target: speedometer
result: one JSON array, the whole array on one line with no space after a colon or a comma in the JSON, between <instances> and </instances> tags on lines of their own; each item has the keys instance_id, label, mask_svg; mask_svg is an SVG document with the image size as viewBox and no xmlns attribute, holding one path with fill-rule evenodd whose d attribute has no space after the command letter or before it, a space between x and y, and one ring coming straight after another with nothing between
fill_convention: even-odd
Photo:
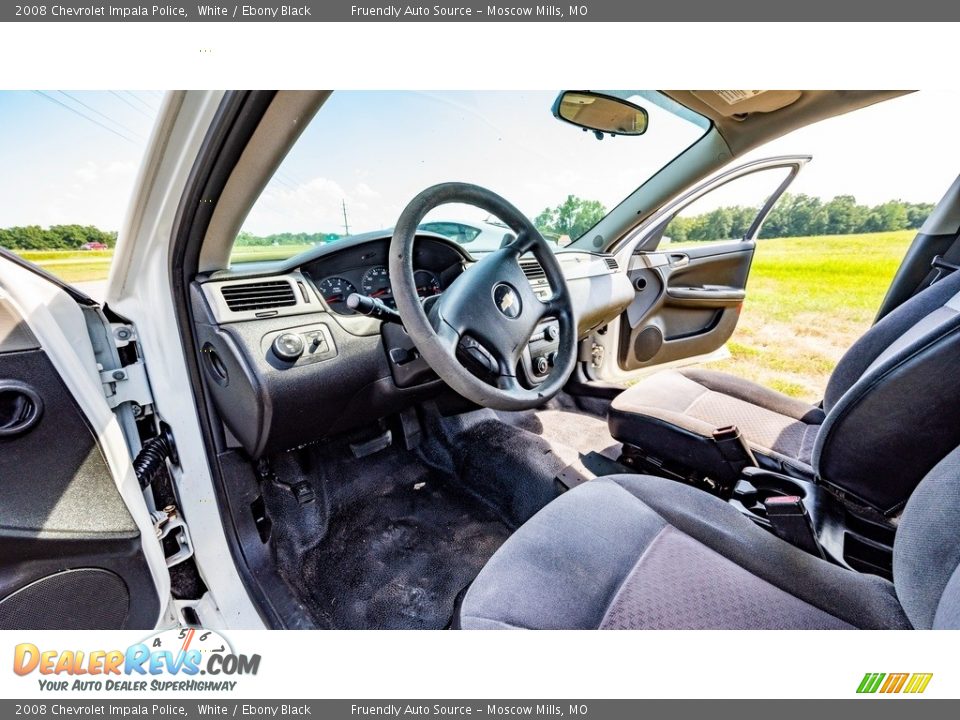
<instances>
[{"instance_id":1,"label":"speedometer","mask_svg":"<svg viewBox=\"0 0 960 720\"><path fill-rule=\"evenodd\" d=\"M346 306L346 300L349 295L357 292L356 287L347 280L341 277L328 277L319 282L317 287L321 295L331 309L336 312L342 314L352 314L355 312Z\"/></svg>"},{"instance_id":2,"label":"speedometer","mask_svg":"<svg viewBox=\"0 0 960 720\"><path fill-rule=\"evenodd\" d=\"M361 288L364 294L370 297L379 299L388 305L392 307L393 303L393 298L391 285L388 271L386 267L382 266L374 266L367 270L364 274L361 281Z\"/></svg>"},{"instance_id":3,"label":"speedometer","mask_svg":"<svg viewBox=\"0 0 960 720\"><path fill-rule=\"evenodd\" d=\"M431 271L423 270L418 270L414 272L414 277L417 293L422 298L424 298L440 294L441 290L441 285L438 276Z\"/></svg>"}]
</instances>

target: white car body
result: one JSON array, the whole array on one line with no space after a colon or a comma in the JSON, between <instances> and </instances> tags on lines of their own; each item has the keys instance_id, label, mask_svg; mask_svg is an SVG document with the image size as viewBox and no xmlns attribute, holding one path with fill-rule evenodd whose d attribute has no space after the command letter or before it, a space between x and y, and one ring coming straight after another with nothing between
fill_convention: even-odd
<instances>
[{"instance_id":1,"label":"white car body","mask_svg":"<svg viewBox=\"0 0 960 720\"><path fill-rule=\"evenodd\" d=\"M474 255L492 252L502 247L505 237L514 238L514 233L504 225L484 220L479 221L459 219L439 219L421 223L420 228L449 238L457 242Z\"/></svg>"}]
</instances>

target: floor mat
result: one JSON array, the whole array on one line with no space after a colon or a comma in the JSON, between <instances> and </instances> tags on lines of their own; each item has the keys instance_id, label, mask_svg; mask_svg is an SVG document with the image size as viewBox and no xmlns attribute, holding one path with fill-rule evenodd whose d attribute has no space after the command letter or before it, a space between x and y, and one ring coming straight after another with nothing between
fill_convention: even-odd
<instances>
[{"instance_id":1,"label":"floor mat","mask_svg":"<svg viewBox=\"0 0 960 720\"><path fill-rule=\"evenodd\" d=\"M330 519L329 531L323 542L303 557L303 581L312 599L311 606L320 623L330 628L409 629L443 629L451 621L456 595L472 581L495 550L505 541L510 531L493 512L468 495L451 486L439 475L427 470L418 478L405 477L381 494L356 501L338 510Z\"/></svg>"},{"instance_id":2,"label":"floor mat","mask_svg":"<svg viewBox=\"0 0 960 720\"><path fill-rule=\"evenodd\" d=\"M498 413L499 417L505 422L541 436L553 443L567 446L582 454L596 452L613 460L619 457L622 445L610 435L606 420L586 414L559 409L543 409L539 410L515 413Z\"/></svg>"}]
</instances>

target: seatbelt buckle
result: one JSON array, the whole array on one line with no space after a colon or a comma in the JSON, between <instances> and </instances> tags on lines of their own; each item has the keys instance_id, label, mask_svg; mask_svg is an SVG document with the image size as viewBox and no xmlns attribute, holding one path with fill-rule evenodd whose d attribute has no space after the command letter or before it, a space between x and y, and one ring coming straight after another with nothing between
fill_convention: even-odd
<instances>
[{"instance_id":1,"label":"seatbelt buckle","mask_svg":"<svg viewBox=\"0 0 960 720\"><path fill-rule=\"evenodd\" d=\"M821 558L825 558L825 554L816 536L812 521L804 505L802 498L794 495L784 496L777 495L769 497L763 501L767 517L773 531L777 536L804 551Z\"/></svg>"},{"instance_id":2,"label":"seatbelt buckle","mask_svg":"<svg viewBox=\"0 0 960 720\"><path fill-rule=\"evenodd\" d=\"M746 440L734 424L716 429L713 434L713 440L721 456L726 463L730 470L728 482L723 483L721 497L727 498L746 467L754 467L758 464Z\"/></svg>"}]
</instances>

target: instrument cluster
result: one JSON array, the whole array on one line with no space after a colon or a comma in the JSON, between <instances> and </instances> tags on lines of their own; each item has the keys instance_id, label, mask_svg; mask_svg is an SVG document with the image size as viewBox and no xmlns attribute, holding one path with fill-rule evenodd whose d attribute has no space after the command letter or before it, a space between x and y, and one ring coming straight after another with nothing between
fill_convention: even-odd
<instances>
[{"instance_id":1,"label":"instrument cluster","mask_svg":"<svg viewBox=\"0 0 960 720\"><path fill-rule=\"evenodd\" d=\"M316 284L317 289L324 300L333 312L344 315L351 315L355 312L347 307L346 300L351 294L356 293L380 300L389 307L395 307L388 269L383 265L374 265L368 267L344 271L320 279ZM435 271L424 269L417 269L414 274L418 294L422 299L442 293L443 287L440 276Z\"/></svg>"}]
</instances>

